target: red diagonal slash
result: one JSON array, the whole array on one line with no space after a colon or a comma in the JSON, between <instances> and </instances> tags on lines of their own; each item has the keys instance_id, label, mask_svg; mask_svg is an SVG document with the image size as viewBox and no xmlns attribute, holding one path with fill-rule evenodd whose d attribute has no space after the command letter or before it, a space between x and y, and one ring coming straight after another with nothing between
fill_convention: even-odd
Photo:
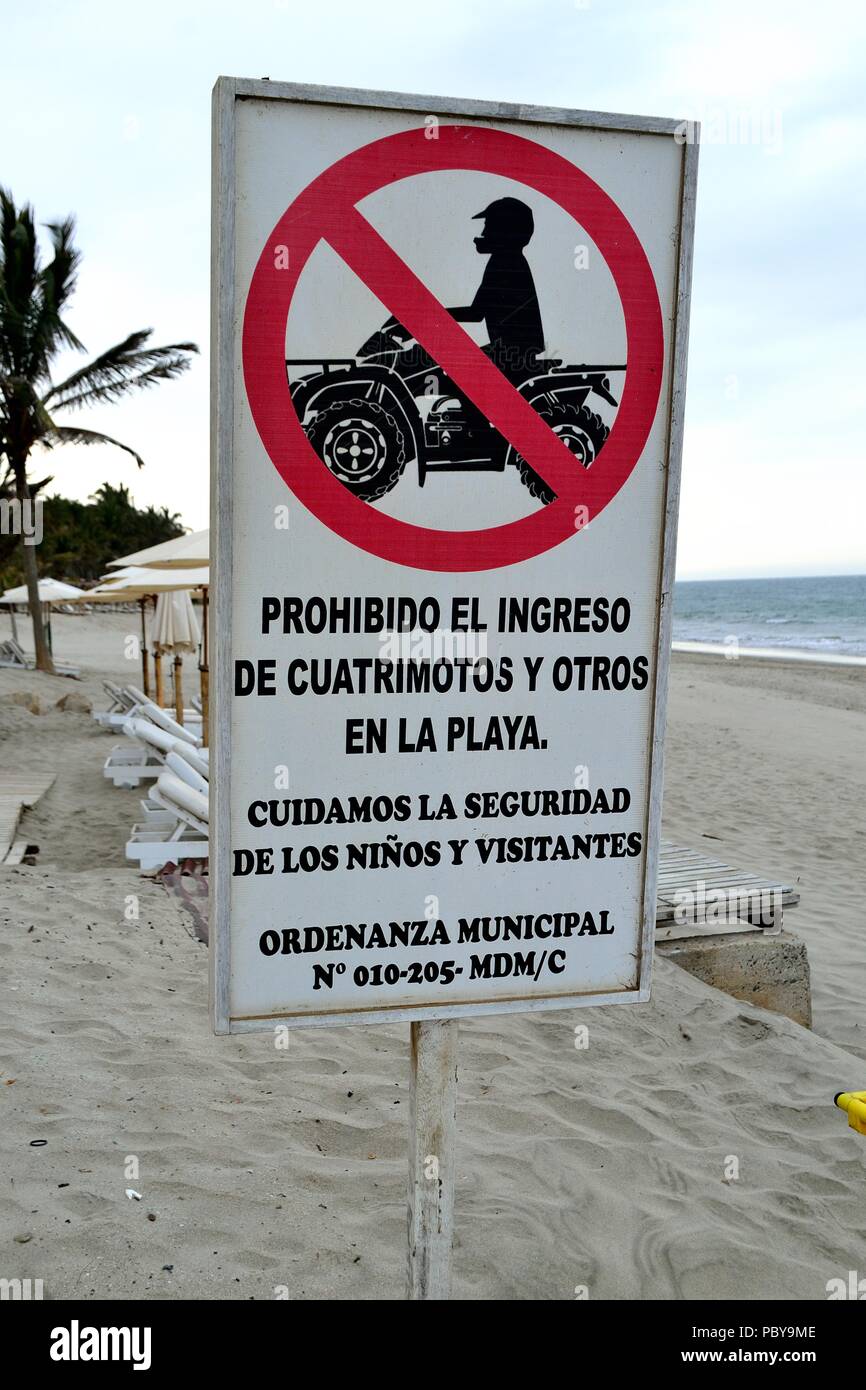
<instances>
[{"instance_id":1,"label":"red diagonal slash","mask_svg":"<svg viewBox=\"0 0 866 1390\"><path fill-rule=\"evenodd\" d=\"M400 257L355 207L340 210L324 231L325 239L401 324L407 328L431 356L563 501L577 501L582 470L573 454Z\"/></svg>"}]
</instances>

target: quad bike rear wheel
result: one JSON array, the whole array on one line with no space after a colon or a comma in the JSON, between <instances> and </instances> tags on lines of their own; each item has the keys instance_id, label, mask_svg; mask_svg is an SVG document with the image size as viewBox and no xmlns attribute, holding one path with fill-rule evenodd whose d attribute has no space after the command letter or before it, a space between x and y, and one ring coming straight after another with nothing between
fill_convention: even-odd
<instances>
[{"instance_id":1,"label":"quad bike rear wheel","mask_svg":"<svg viewBox=\"0 0 866 1390\"><path fill-rule=\"evenodd\" d=\"M309 441L329 470L355 495L368 502L381 498L394 487L405 467L409 453L406 435L398 420L377 402L364 399L339 400L319 411L305 430Z\"/></svg>"},{"instance_id":2,"label":"quad bike rear wheel","mask_svg":"<svg viewBox=\"0 0 866 1390\"><path fill-rule=\"evenodd\" d=\"M566 403L557 403L537 411L539 415L562 440L584 468L588 468L594 461L609 435L609 430L600 416L583 405L578 406ZM548 506L555 498L556 494L522 457L518 455L517 460L521 480L532 496Z\"/></svg>"}]
</instances>

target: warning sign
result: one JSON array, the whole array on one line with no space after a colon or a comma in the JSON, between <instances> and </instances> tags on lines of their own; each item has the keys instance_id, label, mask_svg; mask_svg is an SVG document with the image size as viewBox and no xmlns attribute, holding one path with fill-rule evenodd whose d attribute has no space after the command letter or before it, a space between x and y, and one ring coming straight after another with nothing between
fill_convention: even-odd
<instances>
[{"instance_id":1,"label":"warning sign","mask_svg":"<svg viewBox=\"0 0 866 1390\"><path fill-rule=\"evenodd\" d=\"M576 503L595 516L616 493L636 464L652 424L660 390L664 348L658 293L645 252L624 215L598 185L556 153L524 137L489 128L442 124L429 139L429 126L392 135L366 145L332 165L288 207L263 248L248 296L244 320L244 368L249 402L268 452L291 488L331 529L381 557L418 567L461 570L515 563L573 536ZM317 243L324 239L377 296L454 385L499 432L514 457L526 460L532 473L555 494L547 510L506 526L458 534L414 526L385 517L377 524L349 499L360 494L338 484L339 466L329 479L286 397L284 328L296 286ZM606 444L604 470L576 470L570 434L555 429L533 406L533 397L551 396L565 420L569 403L577 419L577 392L590 397L598 384L586 373L541 360L544 348L539 315L537 341L528 341L518 314L535 291L531 273L521 277L521 228L512 226L526 202L503 197L484 223L506 222L488 232L491 259L500 260L499 297L508 300L509 279L517 279L517 303L499 317L497 347L487 356L357 208L357 204L386 184L428 172L467 168L520 180L555 201L594 237L616 283L625 316L626 350L631 362L618 415ZM417 429L403 446L429 453L430 442ZM385 404L401 405L395 378L385 393ZM588 380L587 393L573 383L574 375ZM420 376L421 356L409 365ZM285 248L285 265L273 248ZM342 381L331 394L346 393Z\"/></svg>"},{"instance_id":2,"label":"warning sign","mask_svg":"<svg viewBox=\"0 0 866 1390\"><path fill-rule=\"evenodd\" d=\"M646 998L651 956L691 233L682 210L694 187L693 150L675 138L676 124L443 104L434 112L391 94L374 106L346 94L224 80L216 93L215 326L216 723L213 754L214 1018L218 1031L303 1023L422 1018Z\"/></svg>"}]
</instances>

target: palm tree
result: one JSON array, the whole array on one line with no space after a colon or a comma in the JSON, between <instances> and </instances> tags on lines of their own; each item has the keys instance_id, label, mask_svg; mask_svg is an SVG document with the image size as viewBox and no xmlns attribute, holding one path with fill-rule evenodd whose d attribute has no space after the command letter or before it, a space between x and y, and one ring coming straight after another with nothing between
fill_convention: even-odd
<instances>
[{"instance_id":1,"label":"palm tree","mask_svg":"<svg viewBox=\"0 0 866 1390\"><path fill-rule=\"evenodd\" d=\"M0 475L0 493L10 483L23 510L33 495L27 471L31 451L37 443L48 450L62 444L111 444L131 454L140 468L144 460L130 447L102 433L55 421L57 412L114 401L131 392L177 376L190 366L190 355L199 351L193 342L150 347L151 329L137 331L57 384L51 378L51 363L62 349L85 349L61 316L74 289L80 254L74 244L73 218L47 226L54 254L46 265L41 262L32 207L17 208L10 193L0 188L0 460L6 463ZM23 544L23 558L38 670L54 672L43 628L34 546Z\"/></svg>"}]
</instances>

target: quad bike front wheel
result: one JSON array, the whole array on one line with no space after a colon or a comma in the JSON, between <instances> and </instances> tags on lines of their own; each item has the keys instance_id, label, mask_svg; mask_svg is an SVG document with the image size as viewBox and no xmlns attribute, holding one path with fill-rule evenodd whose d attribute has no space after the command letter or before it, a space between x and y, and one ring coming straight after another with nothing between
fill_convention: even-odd
<instances>
[{"instance_id":1,"label":"quad bike front wheel","mask_svg":"<svg viewBox=\"0 0 866 1390\"><path fill-rule=\"evenodd\" d=\"M566 403L558 403L540 410L538 414L562 440L584 468L588 468L594 461L609 435L609 430L599 415L593 412L585 405L578 406ZM546 505L555 500L556 494L522 457L518 456L516 460L521 480L533 496Z\"/></svg>"},{"instance_id":2,"label":"quad bike front wheel","mask_svg":"<svg viewBox=\"0 0 866 1390\"><path fill-rule=\"evenodd\" d=\"M405 432L393 415L377 402L363 399L349 399L336 402L318 412L305 428L309 441L329 470L355 495L366 501L374 501L384 496L394 487L405 467L409 452Z\"/></svg>"}]
</instances>

